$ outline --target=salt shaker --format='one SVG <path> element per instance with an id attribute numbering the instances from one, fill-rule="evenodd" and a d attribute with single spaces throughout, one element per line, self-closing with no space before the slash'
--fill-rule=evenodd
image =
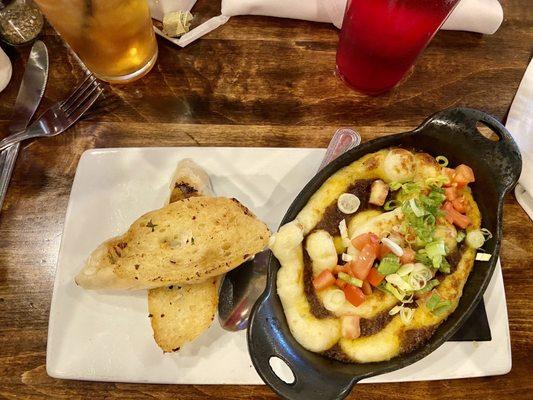
<path id="1" fill-rule="evenodd" d="M 7 43 L 13 45 L 20 45 L 31 41 L 36 38 L 42 29 L 43 25 L 43 17 L 39 10 L 31 0 L 14 0 L 10 1 L 0 1 L 0 37 Z"/>

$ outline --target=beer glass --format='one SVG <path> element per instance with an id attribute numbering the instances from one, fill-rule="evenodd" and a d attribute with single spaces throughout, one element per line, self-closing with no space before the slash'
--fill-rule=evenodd
<path id="1" fill-rule="evenodd" d="M 147 0 L 34 0 L 51 24 L 94 75 L 103 80 L 112 83 L 126 83 L 137 79 L 148 73 L 155 63 L 157 58 L 157 44 L 154 33 Z"/>

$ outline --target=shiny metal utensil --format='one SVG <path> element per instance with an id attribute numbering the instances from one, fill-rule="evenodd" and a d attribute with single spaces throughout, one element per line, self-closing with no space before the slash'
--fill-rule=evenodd
<path id="1" fill-rule="evenodd" d="M 48 52 L 45 44 L 41 41 L 37 41 L 33 45 L 27 62 L 26 67 L 15 103 L 13 113 L 12 120 L 8 128 L 10 133 L 14 133 L 26 129 L 42 98 L 46 86 L 48 74 L 49 62 Z M 18 143 L 7 148 L 0 153 L 0 211 L 2 207 L 12 174 L 16 159 L 18 155 L 20 144 Z"/>
<path id="2" fill-rule="evenodd" d="M 222 282 L 219 293 L 218 314 L 220 324 L 225 329 L 231 331 L 238 331 L 246 328 L 248 324 L 249 315 L 254 304 L 266 287 L 266 278 L 269 254 L 269 249 L 259 253 L 252 259 L 244 263 L 235 269 L 227 273 Z M 319 170 L 345 152 L 361 143 L 361 136 L 355 131 L 348 128 L 340 128 L 335 133 L 328 146 L 326 153 Z"/>
<path id="3" fill-rule="evenodd" d="M 328 164 L 342 154 L 347 151 L 357 146 L 361 143 L 361 137 L 359 133 L 350 128 L 339 128 L 335 133 L 331 140 L 329 144 L 324 158 L 319 168 L 320 171 Z"/>
<path id="4" fill-rule="evenodd" d="M 51 137 L 62 133 L 75 123 L 90 107 L 102 93 L 103 89 L 95 77 L 90 73 L 79 86 L 72 92 L 68 98 L 55 104 L 41 115 L 38 120 L 29 126 L 26 130 L 20 131 L 3 139 L 0 143 L 0 150 L 25 140 L 40 137 Z"/>

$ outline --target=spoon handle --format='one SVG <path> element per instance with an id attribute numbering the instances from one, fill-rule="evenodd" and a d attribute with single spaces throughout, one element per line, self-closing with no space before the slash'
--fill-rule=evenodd
<path id="1" fill-rule="evenodd" d="M 361 137 L 359 133 L 354 130 L 350 128 L 339 128 L 335 133 L 332 138 L 327 148 L 325 156 L 319 168 L 319 170 L 323 169 L 329 163 L 345 152 L 357 146 L 361 143 Z"/>

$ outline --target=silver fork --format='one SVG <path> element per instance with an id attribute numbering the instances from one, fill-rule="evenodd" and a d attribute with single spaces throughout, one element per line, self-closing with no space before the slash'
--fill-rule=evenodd
<path id="1" fill-rule="evenodd" d="M 47 110 L 32 124 L 25 130 L 13 134 L 0 141 L 0 151 L 14 144 L 28 139 L 40 137 L 51 137 L 62 133 L 75 123 L 93 104 L 103 91 L 101 85 L 93 75 L 89 74 L 78 87 L 76 87 L 69 97 L 62 101 L 55 104 Z"/>

